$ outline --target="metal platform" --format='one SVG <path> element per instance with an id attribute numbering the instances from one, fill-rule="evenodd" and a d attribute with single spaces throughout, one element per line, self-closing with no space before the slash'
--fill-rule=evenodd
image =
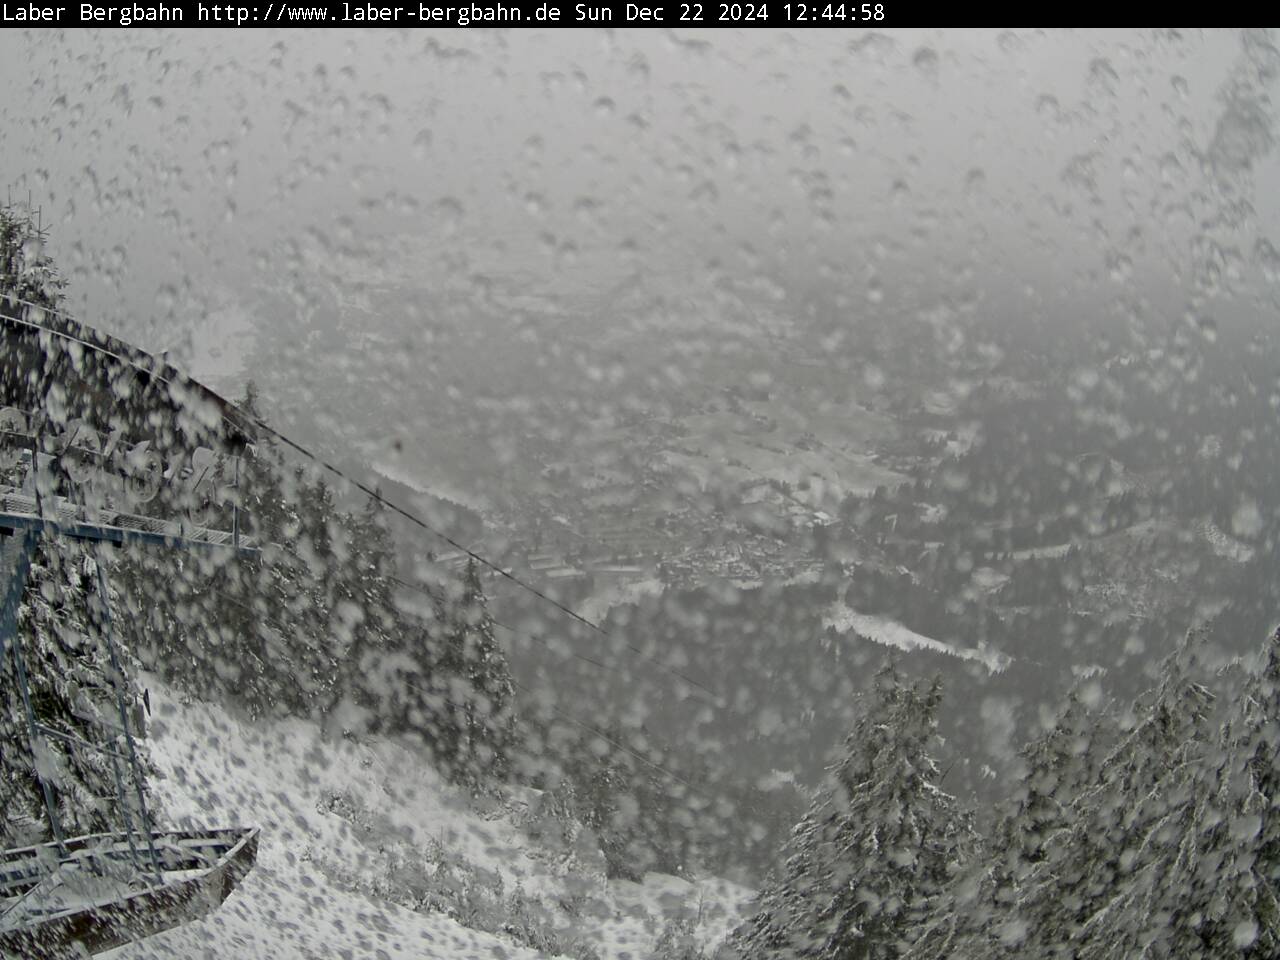
<path id="1" fill-rule="evenodd" d="M 257 827 L 189 832 L 177 831 L 157 833 L 153 836 L 159 873 L 140 876 L 132 869 L 133 855 L 125 834 L 102 834 L 7 851 L 0 856 L 0 955 L 40 960 L 75 956 L 82 949 L 93 955 L 206 916 L 225 900 L 255 864 L 259 832 Z"/>
<path id="2" fill-rule="evenodd" d="M 232 548 L 242 552 L 254 552 L 257 548 L 255 541 L 236 532 L 188 525 L 175 521 L 88 507 L 63 498 L 38 498 L 13 487 L 0 486 L 0 530 L 16 531 L 34 529 L 67 535 L 76 538 L 117 544 L 132 543 L 170 547 L 203 548 L 217 547 Z"/>

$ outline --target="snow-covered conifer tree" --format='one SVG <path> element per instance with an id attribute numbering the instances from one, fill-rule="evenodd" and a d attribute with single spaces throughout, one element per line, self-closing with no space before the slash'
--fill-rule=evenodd
<path id="1" fill-rule="evenodd" d="M 455 779 L 474 783 L 505 777 L 515 729 L 513 710 L 514 686 L 506 658 L 497 640 L 476 563 L 473 559 L 468 563 L 456 601 L 444 605 L 446 635 L 442 655 L 436 666 L 447 685 L 446 705 L 453 729 L 442 745 L 442 757 L 450 766 Z"/>
<path id="2" fill-rule="evenodd" d="M 1003 815 L 998 820 L 988 846 L 988 855 L 975 863 L 969 875 L 956 881 L 958 930 L 950 942 L 957 955 L 967 957 L 1017 957 L 1033 918 L 1023 914 L 1026 891 L 1034 889 L 1060 856 L 1068 856 L 1079 811 L 1078 802 L 1095 783 L 1098 762 L 1116 735 L 1109 714 L 1088 708 L 1080 687 L 1070 693 L 1053 726 L 1021 751 L 1025 774 Z M 937 951 L 922 953 L 918 956 L 951 956 Z"/>
<path id="3" fill-rule="evenodd" d="M 931 754 L 936 738 L 935 714 L 941 693 L 939 685 L 908 685 L 890 667 L 876 677 L 875 702 L 845 741 L 846 757 L 831 769 L 830 781 L 795 830 L 786 864 L 760 896 L 758 912 L 735 933 L 729 948 L 745 960 L 793 958 L 848 959 L 900 957 L 945 903 L 948 886 L 970 859 L 976 842 L 968 814 L 938 786 L 938 768 Z"/>
<path id="4" fill-rule="evenodd" d="M 1166 955 L 1180 932 L 1166 900 L 1167 878 L 1198 828 L 1195 815 L 1198 799 L 1204 795 L 1203 760 L 1208 748 L 1209 718 L 1213 695 L 1196 677 L 1194 638 L 1189 637 L 1165 662 L 1159 687 L 1135 704 L 1131 725 L 1102 761 L 1093 783 L 1076 798 L 1067 823 L 1040 851 L 1045 867 L 1026 880 L 1016 917 L 1019 951 L 1033 956 L 1106 958 L 1135 955 L 1150 949 Z"/>

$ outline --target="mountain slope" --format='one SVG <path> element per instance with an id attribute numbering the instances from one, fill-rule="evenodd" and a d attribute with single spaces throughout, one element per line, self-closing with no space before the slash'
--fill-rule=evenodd
<path id="1" fill-rule="evenodd" d="M 326 739 L 317 725 L 301 720 L 243 723 L 220 706 L 179 700 L 170 689 L 148 677 L 154 712 L 150 733 L 159 777 L 155 788 L 166 818 L 177 825 L 259 824 L 264 830 L 257 866 L 221 908 L 204 919 L 107 954 L 113 960 L 184 957 L 359 958 L 453 958 L 647 957 L 667 923 L 684 916 L 694 920 L 697 940 L 709 946 L 727 934 L 750 891 L 713 879 L 697 882 L 650 874 L 642 885 L 605 880 L 588 835 L 562 845 L 533 840 L 539 795 L 525 790 L 480 815 L 430 767 L 424 757 L 404 744 L 375 739 L 362 743 Z"/>

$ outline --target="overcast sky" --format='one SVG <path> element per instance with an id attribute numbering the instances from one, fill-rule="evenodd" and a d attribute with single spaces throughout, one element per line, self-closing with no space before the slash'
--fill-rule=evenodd
<path id="1" fill-rule="evenodd" d="M 1280 248 L 1280 163 L 1272 146 L 1277 64 L 1273 38 L 1217 32 L 1187 34 L 807 31 L 417 31 L 4 31 L 0 36 L 0 185 L 42 206 L 56 255 L 73 280 L 71 304 L 87 320 L 154 350 L 173 348 L 200 372 L 205 346 L 184 339 L 207 315 L 256 310 L 242 292 L 266 276 L 290 274 L 300 287 L 328 262 L 348 271 L 440 281 L 485 274 L 543 290 L 598 290 L 634 274 L 650 282 L 688 271 L 745 275 L 779 260 L 848 285 L 933 285 L 944 298 L 985 276 L 1084 293 L 1117 284 L 1162 291 L 1188 286 L 1198 269 L 1191 242 L 1225 194 L 1244 197 L 1252 209 L 1225 226 L 1246 276 L 1267 258 L 1259 237 Z"/>

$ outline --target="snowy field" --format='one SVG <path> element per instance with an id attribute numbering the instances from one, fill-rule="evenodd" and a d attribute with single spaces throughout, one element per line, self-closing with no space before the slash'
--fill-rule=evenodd
<path id="1" fill-rule="evenodd" d="M 922 635 L 887 617 L 858 613 L 843 603 L 837 602 L 829 606 L 823 620 L 823 628 L 831 628 L 842 634 L 854 634 L 880 644 L 908 651 L 922 649 L 980 662 L 992 673 L 1002 672 L 1011 661 L 1007 655 L 993 649 L 961 647 Z"/>
<path id="2" fill-rule="evenodd" d="M 489 916 L 488 933 L 459 922 L 411 896 L 409 891 L 448 888 L 429 879 L 444 869 L 458 885 L 479 877 L 522 900 L 562 941 L 591 946 L 602 959 L 647 958 L 667 921 L 682 916 L 696 918 L 696 939 L 709 946 L 727 933 L 751 891 L 713 878 L 698 882 L 650 873 L 642 884 L 605 880 L 589 850 L 576 857 L 537 844 L 517 822 L 521 804 L 515 799 L 481 816 L 408 745 L 376 739 L 363 744 L 325 738 L 317 726 L 299 719 L 247 725 L 213 704 L 183 703 L 171 690 L 149 678 L 153 706 L 152 749 L 161 774 L 155 787 L 165 820 L 179 827 L 258 824 L 263 832 L 257 866 L 220 909 L 200 921 L 103 955 L 115 960 L 224 958 L 282 960 L 331 958 L 383 960 L 500 958 L 507 960 L 559 955 L 524 946 Z"/>

